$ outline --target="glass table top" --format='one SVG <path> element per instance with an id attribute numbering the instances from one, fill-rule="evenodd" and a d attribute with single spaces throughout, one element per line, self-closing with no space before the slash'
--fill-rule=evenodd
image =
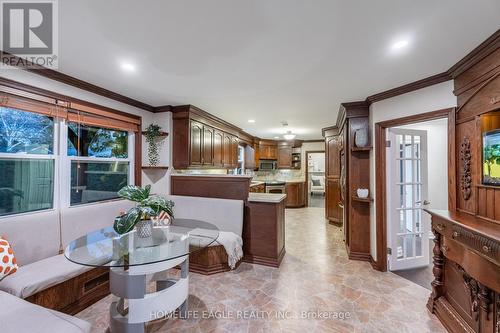
<path id="1" fill-rule="evenodd" d="M 92 232 L 69 243 L 65 250 L 65 256 L 68 260 L 81 265 L 97 267 L 122 267 L 144 265 L 160 262 L 181 257 L 205 248 L 215 242 L 219 235 L 217 227 L 212 224 L 198 220 L 186 219 L 173 219 L 171 226 L 153 227 L 152 237 L 142 238 L 134 231 L 121 235 L 115 232 L 112 226 Z"/>

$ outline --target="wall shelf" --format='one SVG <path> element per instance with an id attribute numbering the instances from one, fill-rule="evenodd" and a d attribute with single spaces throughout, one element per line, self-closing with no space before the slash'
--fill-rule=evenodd
<path id="1" fill-rule="evenodd" d="M 372 150 L 372 147 L 370 146 L 366 147 L 353 147 L 352 146 L 351 151 L 355 152 L 358 151 L 368 151 Z"/>
<path id="2" fill-rule="evenodd" d="M 352 196 L 352 200 L 354 201 L 366 203 L 370 203 L 373 202 L 373 198 L 367 197 L 369 198 L 361 198 L 356 196 Z"/>
<path id="3" fill-rule="evenodd" d="M 142 166 L 141 168 L 144 170 L 168 170 L 169 167 L 167 166 Z"/>
<path id="4" fill-rule="evenodd" d="M 168 136 L 170 134 L 167 132 L 162 132 L 164 131 L 160 132 L 160 137 L 164 138 Z M 141 135 L 146 135 L 147 132 L 145 131 L 140 132 L 143 134 Z"/>

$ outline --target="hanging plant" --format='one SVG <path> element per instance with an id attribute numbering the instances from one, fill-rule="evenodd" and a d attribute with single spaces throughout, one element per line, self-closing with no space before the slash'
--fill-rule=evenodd
<path id="1" fill-rule="evenodd" d="M 146 129 L 144 134 L 146 138 L 146 141 L 148 145 L 148 154 L 149 164 L 152 166 L 157 166 L 159 162 L 159 150 L 161 142 L 157 139 L 162 136 L 161 127 L 156 124 L 150 124 Z"/>

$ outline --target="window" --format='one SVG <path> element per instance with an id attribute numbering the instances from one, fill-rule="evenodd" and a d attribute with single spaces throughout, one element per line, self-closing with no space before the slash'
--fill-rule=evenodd
<path id="1" fill-rule="evenodd" d="M 131 183 L 132 175 L 131 161 L 128 157 L 133 155 L 129 150 L 131 137 L 127 131 L 91 126 L 70 121 L 67 125 L 67 158 L 69 162 L 70 176 L 70 198 L 69 202 L 71 206 L 118 198 L 117 192 L 123 187 Z"/>
<path id="2" fill-rule="evenodd" d="M 50 209 L 56 209 L 118 198 L 117 193 L 122 187 L 134 183 L 134 170 L 135 166 L 134 145 L 135 135 L 139 135 L 140 119 L 104 109 L 96 109 L 84 104 L 70 103 L 59 101 L 27 94 L 11 94 L 12 89 L 4 93 L 4 87 L 0 85 L 0 217 L 21 213 Z M 74 105 L 78 110 L 72 110 Z"/>
<path id="3" fill-rule="evenodd" d="M 54 199 L 55 160 L 54 151 L 54 118 L 44 115 L 0 106 L 0 216 L 52 208 Z"/>

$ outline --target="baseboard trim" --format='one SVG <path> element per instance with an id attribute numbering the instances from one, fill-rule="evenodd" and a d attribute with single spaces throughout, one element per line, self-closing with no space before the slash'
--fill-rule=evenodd
<path id="1" fill-rule="evenodd" d="M 244 255 L 243 260 L 245 262 L 253 264 L 257 264 L 267 266 L 278 268 L 282 262 L 283 258 L 286 253 L 285 248 L 283 248 L 280 252 L 277 258 L 273 258 L 254 255 Z"/>

